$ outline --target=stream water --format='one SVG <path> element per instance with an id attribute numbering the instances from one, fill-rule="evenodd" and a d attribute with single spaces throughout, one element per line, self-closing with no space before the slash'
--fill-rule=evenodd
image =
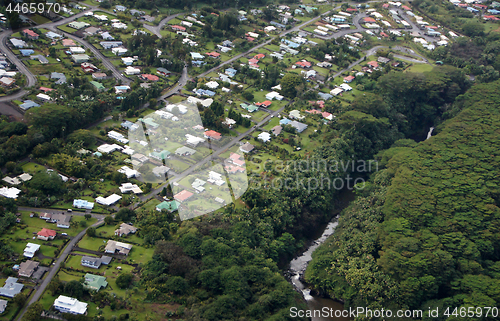
<path id="1" fill-rule="evenodd" d="M 429 131 L 427 135 L 427 138 L 425 139 L 429 139 L 432 135 L 432 133 L 434 129 L 434 127 L 430 127 Z"/>
<path id="2" fill-rule="evenodd" d="M 309 263 L 312 259 L 312 253 L 333 234 L 337 225 L 338 225 L 337 221 L 338 215 L 332 221 L 327 224 L 321 236 L 313 241 L 306 251 L 291 261 L 290 264 L 289 270 L 291 277 L 291 281 L 295 288 L 302 293 L 309 309 L 312 310 L 320 310 L 326 307 L 329 309 L 338 310 L 343 310 L 343 304 L 337 301 L 327 298 L 311 295 L 311 291 L 300 279 L 303 275 Z M 351 320 L 348 318 L 313 317 L 311 321 L 338 320 Z"/>

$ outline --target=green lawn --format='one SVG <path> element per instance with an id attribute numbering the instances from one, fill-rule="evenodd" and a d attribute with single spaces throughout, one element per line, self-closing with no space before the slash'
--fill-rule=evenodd
<path id="1" fill-rule="evenodd" d="M 408 72 L 412 72 L 419 73 L 430 71 L 434 68 L 432 65 L 423 63 L 421 64 L 415 63 L 407 69 L 404 71 Z"/>
<path id="2" fill-rule="evenodd" d="M 97 251 L 98 251 L 100 246 L 106 244 L 107 240 L 108 239 L 104 239 L 96 237 L 90 237 L 86 235 L 78 242 L 78 247 L 90 250 Z"/>

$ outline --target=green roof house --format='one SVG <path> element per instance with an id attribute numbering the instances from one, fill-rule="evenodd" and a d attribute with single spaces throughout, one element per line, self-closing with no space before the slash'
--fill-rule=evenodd
<path id="1" fill-rule="evenodd" d="M 156 159 L 161 161 L 167 159 L 170 155 L 172 153 L 166 150 L 162 150 L 161 152 L 153 152 L 149 154 L 152 157 Z"/>
<path id="2" fill-rule="evenodd" d="M 98 91 L 102 91 L 106 89 L 105 88 L 101 83 L 94 81 L 90 81 L 90 82 Z"/>
<path id="3" fill-rule="evenodd" d="M 105 288 L 107 285 L 106 277 L 90 274 L 88 272 L 85 276 L 85 280 L 84 285 L 87 289 L 98 291 L 102 288 Z"/>
<path id="4" fill-rule="evenodd" d="M 251 113 L 259 109 L 259 107 L 258 107 L 253 104 L 248 105 L 248 104 L 243 103 L 239 105 L 241 106 L 240 107 L 247 110 L 247 111 Z"/>
<path id="5" fill-rule="evenodd" d="M 155 129 L 159 127 L 159 124 L 155 122 L 154 121 L 152 118 L 148 118 L 142 119 L 144 118 L 140 118 L 137 120 L 141 121 L 145 124 Z"/>
<path id="6" fill-rule="evenodd" d="M 156 208 L 157 211 L 161 211 L 161 210 L 165 209 L 170 212 L 173 212 L 178 210 L 178 206 L 181 204 L 178 201 L 174 200 L 170 201 L 165 201 L 157 205 Z"/>

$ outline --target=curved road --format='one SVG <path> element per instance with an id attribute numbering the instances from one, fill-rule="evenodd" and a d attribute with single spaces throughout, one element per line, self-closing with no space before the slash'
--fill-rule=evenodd
<path id="1" fill-rule="evenodd" d="M 156 35 L 160 38 L 162 37 L 160 33 L 164 25 L 181 14 L 182 13 L 178 13 L 167 17 L 161 20 L 158 26 L 152 26 L 148 24 L 143 24 L 143 27 L 150 31 Z"/>

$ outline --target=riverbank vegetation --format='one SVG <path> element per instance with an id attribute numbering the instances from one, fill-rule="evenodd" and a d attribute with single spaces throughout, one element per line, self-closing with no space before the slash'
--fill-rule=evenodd
<path id="1" fill-rule="evenodd" d="M 497 306 L 500 300 L 500 251 L 499 226 L 500 212 L 498 207 L 500 187 L 498 183 L 499 156 L 500 144 L 497 133 L 500 114 L 498 109 L 500 82 L 476 85 L 465 94 L 458 97 L 451 110 L 455 117 L 438 126 L 436 136 L 418 144 L 399 141 L 390 149 L 376 155 L 386 167 L 373 175 L 367 186 L 341 215 L 336 233 L 314 253 L 314 258 L 306 273 L 306 280 L 332 297 L 345 300 L 348 306 L 368 306 L 374 308 L 401 308 L 420 309 L 452 307 Z"/>

